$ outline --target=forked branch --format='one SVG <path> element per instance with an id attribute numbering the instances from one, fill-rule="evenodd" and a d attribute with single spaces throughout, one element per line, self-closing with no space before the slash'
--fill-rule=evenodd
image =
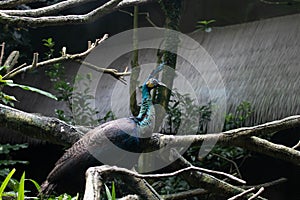
<path id="1" fill-rule="evenodd" d="M 63 47 L 62 52 L 63 52 L 61 57 L 58 57 L 47 60 L 46 61 L 38 62 L 38 53 L 34 53 L 32 64 L 28 65 L 26 63 L 21 65 L 13 70 L 4 75 L 3 78 L 11 78 L 18 74 L 37 68 L 52 65 L 56 63 L 57 63 L 68 60 L 73 60 L 82 64 L 96 71 L 112 75 L 115 78 L 126 84 L 126 80 L 125 82 L 124 77 L 130 75 L 130 72 L 126 71 L 128 70 L 127 66 L 124 70 L 124 72 L 119 72 L 118 70 L 114 69 L 103 68 L 84 61 L 82 61 L 87 55 L 101 43 L 108 38 L 108 34 L 106 34 L 100 39 L 96 39 L 95 43 L 90 43 L 87 50 L 81 53 L 75 54 L 68 54 L 66 53 L 66 49 L 67 48 Z"/>

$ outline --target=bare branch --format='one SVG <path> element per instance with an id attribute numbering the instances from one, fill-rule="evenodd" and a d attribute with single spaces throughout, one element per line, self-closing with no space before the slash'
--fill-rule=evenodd
<path id="1" fill-rule="evenodd" d="M 291 148 L 296 149 L 300 147 L 300 139 L 299 141 L 296 145 Z"/>
<path id="2" fill-rule="evenodd" d="M 221 145 L 228 146 L 236 146 L 240 147 L 256 152 L 260 153 L 287 161 L 296 165 L 300 165 L 300 151 L 287 147 L 283 145 L 275 144 L 266 140 L 254 136 L 257 135 L 264 135 L 271 134 L 276 131 L 287 129 L 291 128 L 300 127 L 300 115 L 296 115 L 272 122 L 267 123 L 260 125 L 251 127 L 235 129 L 233 130 L 220 133 L 201 135 L 179 135 L 177 136 L 171 135 L 153 134 L 149 142 L 150 143 L 149 148 L 159 149 L 167 146 L 171 148 L 174 147 L 190 145 L 198 145 L 205 141 L 209 141 L 216 142 Z"/>
<path id="3" fill-rule="evenodd" d="M 103 166 L 95 167 L 90 167 L 86 172 L 86 186 L 87 190 L 85 192 L 84 196 L 84 200 L 94 200 L 99 199 L 100 195 L 100 190 L 101 186 L 105 180 L 109 177 L 120 177 L 123 181 L 127 183 L 128 187 L 129 187 L 133 186 L 135 190 L 141 197 L 141 199 L 157 200 L 161 200 L 162 199 L 155 194 L 144 184 L 144 180 L 143 180 L 139 178 L 140 174 L 137 173 L 127 169 L 114 166 L 102 165 Z"/>
<path id="4" fill-rule="evenodd" d="M 243 192 L 228 199 L 229 200 L 234 200 L 239 199 L 243 196 L 255 190 L 255 188 L 253 187 L 249 189 L 244 191 Z"/>
<path id="5" fill-rule="evenodd" d="M 98 169 L 97 167 L 97 169 L 101 174 L 104 173 L 116 173 L 114 172 L 125 174 L 129 176 L 134 176 L 138 178 L 164 178 L 178 175 L 184 172 L 193 171 L 201 171 L 216 174 L 225 176 L 240 183 L 244 184 L 247 183 L 243 180 L 237 178 L 229 174 L 222 172 L 215 171 L 202 168 L 193 166 L 191 166 L 178 170 L 174 172 L 161 174 L 140 174 L 136 172 L 124 168 L 120 168 L 115 166 L 102 166 Z"/>
<path id="6" fill-rule="evenodd" d="M 12 70 L 12 69 L 17 63 L 19 56 L 19 51 L 12 51 L 6 60 L 4 64 L 4 66 L 8 67 L 6 69 L 7 73 L 8 72 Z M 0 65 L 1 67 L 1 63 Z"/>
<path id="7" fill-rule="evenodd" d="M 62 145 L 69 146 L 76 142 L 83 134 L 83 130 L 78 127 L 73 126 L 69 125 L 62 121 L 56 118 L 41 116 L 24 112 L 4 105 L 0 104 L 0 126 L 10 129 L 18 131 L 23 134 L 33 138 L 43 139 L 49 141 L 53 143 Z"/>
<path id="8" fill-rule="evenodd" d="M 265 0 L 261 0 L 259 1 L 265 4 L 276 5 L 287 5 L 291 2 L 289 1 L 271 1 Z"/>
<path id="9" fill-rule="evenodd" d="M 200 187 L 206 190 L 219 196 L 229 197 L 240 193 L 244 192 L 244 189 L 241 188 L 230 184 L 222 180 L 216 178 L 212 176 L 205 173 L 197 172 L 186 172 L 182 173 L 182 178 L 184 178 L 189 184 L 190 185 L 194 187 Z M 168 166 L 173 170 L 177 170 L 188 167 L 193 165 L 188 161 L 176 151 L 172 151 L 178 159 L 177 159 Z M 265 200 L 264 198 L 260 197 L 257 198 L 263 200 Z"/>
<path id="10" fill-rule="evenodd" d="M 259 125 L 251 127 L 245 127 L 232 130 L 224 132 L 224 134 L 227 134 L 232 136 L 233 137 L 238 137 L 247 136 L 245 137 L 255 136 L 268 135 L 289 128 L 299 127 L 300 125 L 300 115 L 297 115 L 289 117 L 279 120 L 277 120 Z"/>
<path id="11" fill-rule="evenodd" d="M 251 188 L 253 187 L 257 189 L 263 187 L 265 188 L 274 186 L 275 185 L 281 184 L 288 181 L 288 179 L 286 178 L 279 178 L 279 179 L 272 181 L 264 183 L 258 185 L 248 186 L 242 186 L 240 187 L 246 189 Z"/>
<path id="12" fill-rule="evenodd" d="M 87 62 L 79 60 L 74 60 L 96 71 L 109 74 L 113 76 L 115 78 L 119 80 L 126 85 L 127 84 L 124 78 L 124 76 L 127 76 L 131 74 L 130 72 L 127 72 L 128 67 L 125 67 L 125 68 L 124 72 L 119 72 L 115 69 L 113 69 L 101 68 L 97 66 Z"/>
<path id="13" fill-rule="evenodd" d="M 76 15 L 54 16 L 31 17 L 14 16 L 7 14 L 0 9 L 0 22 L 2 23 L 13 24 L 21 26 L 33 26 L 31 27 L 46 26 L 60 25 L 69 24 L 82 24 L 93 21 L 106 15 L 117 10 L 121 9 L 125 7 L 146 3 L 152 2 L 154 0 L 139 0 L 141 1 L 135 0 L 112 0 L 86 14 L 80 15 Z"/>
<path id="14" fill-rule="evenodd" d="M 252 200 L 258 197 L 264 190 L 264 189 L 265 188 L 261 187 L 258 192 L 253 195 L 253 196 L 248 199 L 248 200 Z"/>
<path id="15" fill-rule="evenodd" d="M 237 163 L 232 160 L 225 157 L 221 155 L 214 153 L 211 154 L 215 156 L 216 156 L 225 160 L 229 162 L 234 165 L 234 167 L 236 170 L 239 177 L 242 178 L 242 176 L 238 167 Z"/>
<path id="16" fill-rule="evenodd" d="M 54 64 L 57 63 L 68 60 L 73 60 L 87 66 L 88 67 L 96 71 L 109 74 L 113 76 L 115 78 L 126 84 L 126 81 L 124 80 L 124 76 L 128 76 L 132 73 L 128 72 L 126 67 L 124 72 L 119 72 L 118 70 L 112 69 L 102 68 L 87 62 L 81 61 L 84 57 L 88 55 L 94 48 L 106 39 L 108 38 L 108 34 L 105 34 L 102 39 L 97 39 L 94 44 L 93 42 L 90 46 L 90 48 L 83 52 L 78 54 L 67 54 L 64 46 L 62 50 L 63 53 L 61 57 L 53 58 L 45 61 L 39 62 L 38 61 L 38 54 L 34 53 L 32 64 L 30 65 L 23 64 L 3 76 L 3 78 L 11 78 L 20 73 L 25 72 L 34 68 L 41 67 Z"/>
<path id="17" fill-rule="evenodd" d="M 100 192 L 103 185 L 102 179 L 101 176 L 98 171 L 94 170 L 87 170 L 86 175 L 86 187 L 83 200 L 86 200 L 101 199 L 101 194 Z"/>
<path id="18" fill-rule="evenodd" d="M 4 55 L 5 42 L 2 42 L 1 46 L 0 57 L 0 66 L 2 66 L 2 63 Z"/>
<path id="19" fill-rule="evenodd" d="M 38 53 L 34 53 L 33 56 L 33 60 L 31 66 L 32 64 L 32 68 L 35 68 L 37 66 L 38 60 L 38 56 L 39 54 Z"/>
<path id="20" fill-rule="evenodd" d="M 232 141 L 232 145 L 238 146 L 246 149 L 266 155 L 292 163 L 296 165 L 300 165 L 300 151 L 298 151 L 292 148 L 287 147 L 283 145 L 277 144 L 275 144 L 264 139 L 262 139 L 258 137 L 253 136 L 249 138 L 241 138 Z"/>
<path id="21" fill-rule="evenodd" d="M 12 16 L 37 17 L 49 15 L 61 12 L 61 11 L 88 3 L 91 2 L 96 1 L 98 0 L 67 0 L 69 1 L 64 1 L 56 3 L 52 5 L 46 6 L 41 8 L 25 10 L 2 10 L 1 12 Z M 33 0 L 32 0 L 30 1 L 35 1 Z M 0 6 L 1 8 L 1 3 Z M 26 0 L 22 0 L 24 1 Z M 31 0 L 27 0 L 29 1 Z"/>
<path id="22" fill-rule="evenodd" d="M 117 200 L 140 200 L 139 196 L 135 195 L 128 195 L 119 199 Z"/>

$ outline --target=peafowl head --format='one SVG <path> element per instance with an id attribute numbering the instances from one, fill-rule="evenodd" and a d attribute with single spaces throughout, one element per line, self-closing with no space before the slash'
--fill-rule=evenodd
<path id="1" fill-rule="evenodd" d="M 159 87 L 161 86 L 166 87 L 166 85 L 154 78 L 150 78 L 145 84 L 146 87 L 150 90 L 154 88 Z"/>

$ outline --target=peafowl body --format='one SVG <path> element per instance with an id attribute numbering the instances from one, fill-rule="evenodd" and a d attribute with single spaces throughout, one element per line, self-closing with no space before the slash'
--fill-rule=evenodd
<path id="1" fill-rule="evenodd" d="M 47 195 L 54 191 L 58 193 L 66 192 L 70 194 L 73 194 L 84 189 L 85 173 L 88 168 L 94 166 L 98 166 L 102 164 L 115 165 L 128 168 L 132 168 L 137 161 L 138 157 L 138 153 L 142 152 L 143 148 L 139 138 L 142 132 L 142 129 L 147 127 L 151 121 L 151 109 L 152 103 L 150 90 L 163 84 L 153 78 L 151 78 L 142 85 L 142 103 L 138 117 L 123 118 L 111 121 L 101 125 L 92 130 L 87 133 L 69 149 L 65 153 L 56 163 L 54 169 L 49 174 L 45 182 L 42 184 L 40 193 L 43 195 Z M 121 148 L 123 152 L 134 152 L 137 153 L 130 156 L 127 153 L 117 153 Z M 116 148 L 118 151 L 114 152 Z"/>

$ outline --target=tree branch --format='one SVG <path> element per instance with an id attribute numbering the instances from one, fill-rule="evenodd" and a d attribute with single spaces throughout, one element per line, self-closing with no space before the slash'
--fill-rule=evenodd
<path id="1" fill-rule="evenodd" d="M 6 65 L 6 72 L 10 72 L 14 67 L 17 63 L 19 56 L 19 51 L 12 51 L 8 57 L 7 58 L 4 64 L 5 67 Z M 1 67 L 1 63 L 0 65 Z"/>
<path id="2" fill-rule="evenodd" d="M 5 127 L 12 130 L 18 131 L 23 134 L 30 137 L 40 139 L 46 140 L 53 143 L 62 145 L 69 146 L 76 142 L 84 133 L 88 129 L 82 129 L 78 127 L 72 126 L 56 118 L 41 116 L 34 114 L 27 113 L 4 105 L 0 104 L 0 126 Z"/>
<path id="3" fill-rule="evenodd" d="M 101 171 L 101 174 L 110 173 L 116 173 L 125 174 L 129 176 L 133 176 L 139 178 L 144 178 L 142 179 L 149 178 L 165 178 L 173 176 L 176 176 L 185 172 L 199 171 L 203 171 L 211 173 L 225 176 L 240 183 L 245 184 L 246 182 L 233 176 L 232 175 L 221 172 L 215 171 L 197 167 L 191 165 L 185 168 L 180 169 L 174 172 L 161 174 L 140 174 L 136 172 L 129 170 L 125 168 L 121 168 L 116 166 L 100 166 L 99 168 L 95 167 L 95 169 L 99 171 L 99 174 Z"/>
<path id="4" fill-rule="evenodd" d="M 296 115 L 279 120 L 252 127 L 242 128 L 232 130 L 221 133 L 210 134 L 202 135 L 180 135 L 176 136 L 172 135 L 153 134 L 149 141 L 149 148 L 160 149 L 167 146 L 171 148 L 174 147 L 194 145 L 201 145 L 205 141 L 214 143 L 216 142 L 221 145 L 226 146 L 237 146 L 256 152 L 276 158 L 278 158 L 294 164 L 299 166 L 300 162 L 300 152 L 292 148 L 283 145 L 275 144 L 266 140 L 254 136 L 273 134 L 274 132 L 291 128 L 300 127 L 300 115 Z"/>
<path id="5" fill-rule="evenodd" d="M 0 10 L 0 23 L 12 24 L 22 26 L 29 26 L 34 27 L 49 26 L 69 24 L 82 24 L 95 21 L 95 20 L 115 11 L 126 7 L 135 5 L 140 4 L 152 2 L 154 0 L 139 0 L 141 1 L 135 0 L 112 0 L 99 7 L 93 10 L 86 14 L 80 15 L 51 16 L 31 17 L 16 16 L 7 14 L 7 11 Z M 51 12 L 55 12 L 52 9 Z M 12 12 L 14 11 L 9 11 Z"/>
<path id="6" fill-rule="evenodd" d="M 142 175 L 135 172 L 127 169 L 114 166 L 102 165 L 103 166 L 95 167 L 90 167 L 86 172 L 86 190 L 84 196 L 84 200 L 94 200 L 99 199 L 100 195 L 100 190 L 103 183 L 108 177 L 118 177 L 122 179 L 123 181 L 127 183 L 128 187 L 134 187 L 133 189 L 137 192 L 141 199 L 154 200 L 160 200 L 162 199 L 155 194 L 144 184 L 144 180 L 140 178 L 142 177 Z"/>
<path id="7" fill-rule="evenodd" d="M 194 172 L 190 173 L 188 172 L 184 172 L 186 173 L 182 173 L 182 176 L 191 186 L 199 188 L 200 187 L 206 190 L 219 196 L 230 197 L 237 194 L 244 192 L 244 189 L 241 188 L 230 184 L 212 176 L 205 173 L 198 172 Z M 172 151 L 173 156 L 177 158 L 179 158 L 172 163 L 171 163 L 169 167 L 174 170 L 177 170 L 191 166 L 193 165 L 189 162 L 176 151 Z M 265 198 L 259 197 L 260 200 L 264 199 Z M 249 195 L 248 197 L 252 196 L 253 195 Z"/>
<path id="8" fill-rule="evenodd" d="M 34 52 L 33 60 L 31 65 L 22 64 L 22 65 L 9 72 L 2 77 L 5 78 L 11 78 L 20 73 L 25 72 L 34 68 L 47 66 L 48 65 L 53 65 L 53 64 L 68 60 L 73 60 L 87 66 L 88 67 L 96 71 L 109 74 L 113 76 L 115 78 L 126 84 L 126 81 L 124 80 L 124 76 L 128 76 L 132 73 L 128 72 L 126 67 L 124 72 L 120 72 L 116 69 L 112 69 L 102 68 L 87 62 L 82 61 L 82 59 L 86 56 L 97 46 L 106 39 L 109 37 L 106 33 L 101 39 L 97 39 L 94 43 L 90 44 L 88 49 L 85 51 L 81 53 L 75 54 L 68 54 L 66 53 L 66 49 L 64 46 L 62 51 L 63 53 L 61 57 L 53 58 L 45 61 L 39 62 L 38 61 L 38 54 Z"/>
<path id="9" fill-rule="evenodd" d="M 249 150 L 252 151 L 263 154 L 268 156 L 286 161 L 292 163 L 296 165 L 300 165 L 300 151 L 295 150 L 295 149 L 278 144 L 275 144 L 264 139 L 262 139 L 258 137 L 253 136 L 249 138 L 239 138 L 236 140 L 232 140 L 232 145 L 238 146 Z"/>
<path id="10" fill-rule="evenodd" d="M 241 188 L 245 189 L 254 188 L 259 189 L 257 188 L 265 187 L 263 188 L 271 187 L 275 185 L 281 184 L 288 181 L 288 179 L 286 178 L 279 178 L 279 179 L 264 183 L 258 185 L 254 185 L 250 186 L 249 185 L 245 186 L 241 186 Z"/>
<path id="11" fill-rule="evenodd" d="M 2 63 L 4 55 L 5 43 L 6 42 L 2 42 L 2 44 L 0 46 L 1 46 L 0 55 L 0 66 L 2 66 Z"/>
<path id="12" fill-rule="evenodd" d="M 248 200 L 252 200 L 258 197 L 264 190 L 264 189 L 262 186 L 258 191 L 258 192 L 253 195 L 253 196 L 248 199 Z"/>
<path id="13" fill-rule="evenodd" d="M 52 5 L 47 6 L 35 9 L 23 10 L 1 10 L 1 12 L 7 14 L 7 15 L 16 16 L 33 17 L 37 17 L 49 15 L 53 14 L 58 13 L 64 10 L 85 4 L 91 2 L 96 1 L 98 0 L 67 0 L 69 1 L 64 1 L 56 3 Z M 0 8 L 2 7 L 0 3 Z M 33 1 L 35 0 L 31 0 L 32 2 Z M 24 0 L 22 1 L 26 1 L 26 0 Z"/>
<path id="14" fill-rule="evenodd" d="M 236 195 L 228 199 L 229 200 L 235 200 L 239 199 L 243 196 L 249 193 L 254 191 L 255 189 L 256 188 L 251 188 L 249 189 L 248 189 L 239 194 Z"/>

